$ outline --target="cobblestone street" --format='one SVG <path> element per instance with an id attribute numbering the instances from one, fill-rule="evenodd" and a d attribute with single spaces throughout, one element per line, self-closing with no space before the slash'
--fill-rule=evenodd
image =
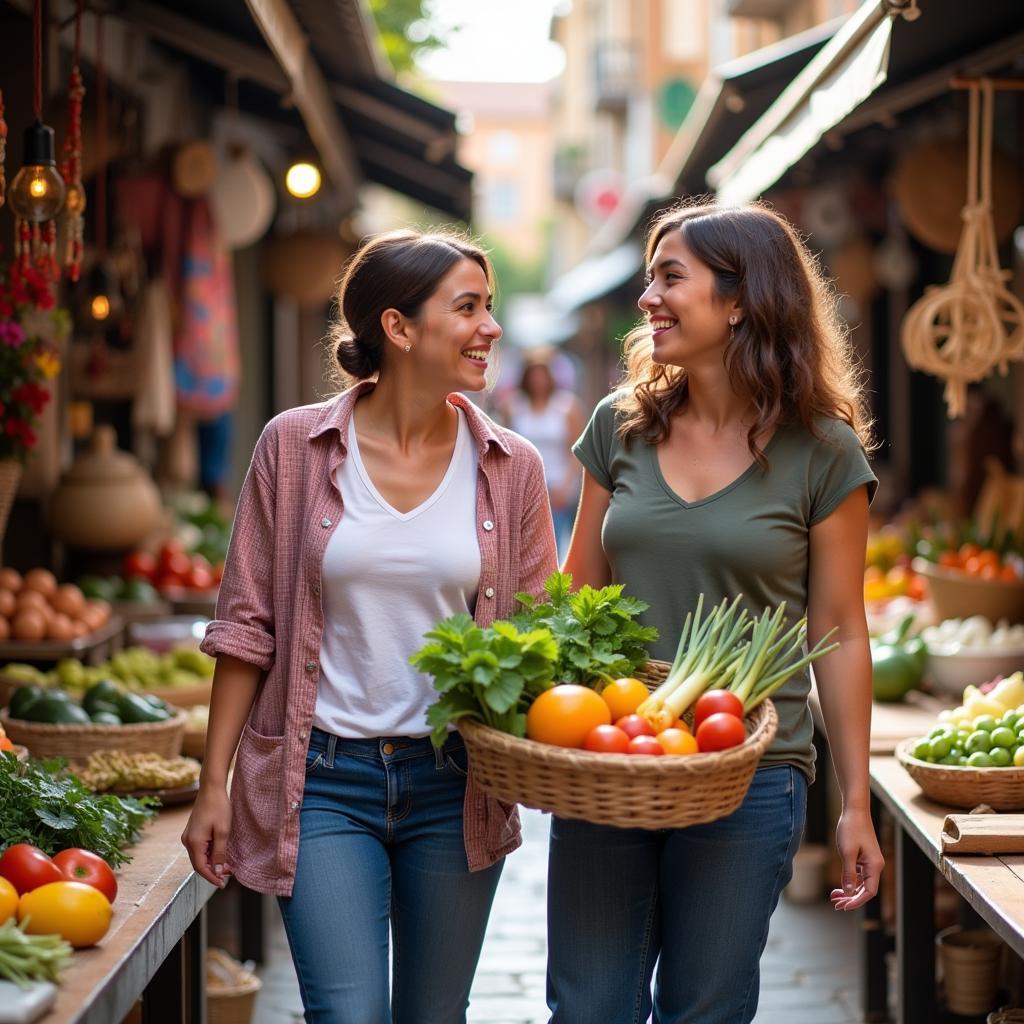
<path id="1" fill-rule="evenodd" d="M 469 1024 L 545 1024 L 548 1017 L 544 999 L 545 946 L 545 883 L 548 816 L 523 810 L 524 847 L 508 859 L 498 892 L 472 993 L 468 1017 Z M 835 914 L 826 903 L 799 907 L 783 899 L 775 916 L 762 964 L 762 995 L 756 1024 L 853 1024 L 856 1020 L 856 917 Z M 301 1002 L 282 926 L 275 910 L 269 945 L 269 962 L 260 973 L 264 983 L 254 1014 L 254 1024 L 288 1024 L 302 1019 Z"/>

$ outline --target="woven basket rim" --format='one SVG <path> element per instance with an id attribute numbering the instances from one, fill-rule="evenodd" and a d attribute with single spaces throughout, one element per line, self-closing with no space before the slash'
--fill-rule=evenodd
<path id="1" fill-rule="evenodd" d="M 124 734 L 127 729 L 135 733 L 157 732 L 184 724 L 188 718 L 188 712 L 168 704 L 168 710 L 174 712 L 173 716 L 162 721 L 145 723 L 124 723 L 120 725 L 62 723 L 42 723 L 11 717 L 8 707 L 0 709 L 0 723 L 15 722 L 17 730 L 23 730 L 41 735 L 45 734 L 56 735 L 64 734 L 77 737 L 86 737 L 90 735 L 103 735 Z"/>
<path id="2" fill-rule="evenodd" d="M 900 763 L 912 774 L 916 772 L 936 778 L 946 775 L 960 775 L 960 781 L 968 782 L 975 778 L 996 779 L 1024 783 L 1024 767 L 985 767 L 933 764 L 913 757 L 909 750 L 919 741 L 915 738 L 902 740 L 896 747 L 896 756 Z"/>
<path id="3" fill-rule="evenodd" d="M 632 773 L 662 774 L 666 769 L 687 766 L 691 772 L 699 768 L 709 771 L 748 761 L 753 755 L 759 758 L 770 743 L 777 727 L 777 714 L 771 700 L 767 699 L 746 716 L 753 726 L 742 744 L 724 751 L 654 757 L 645 757 L 631 754 L 596 752 L 547 744 L 502 732 L 467 716 L 456 723 L 460 732 L 467 730 L 474 742 L 484 743 L 494 751 L 527 751 L 539 761 L 554 765 L 600 768 L 608 769 L 618 765 Z"/>

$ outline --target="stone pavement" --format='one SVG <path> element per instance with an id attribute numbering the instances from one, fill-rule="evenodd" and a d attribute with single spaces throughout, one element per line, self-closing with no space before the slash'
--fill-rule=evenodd
<path id="1" fill-rule="evenodd" d="M 548 1018 L 544 1000 L 545 945 L 545 884 L 548 817 L 538 812 L 523 810 L 524 846 L 506 861 L 472 991 L 468 1024 L 546 1024 Z M 853 1024 L 857 1019 L 857 917 L 837 914 L 824 902 L 807 908 L 782 900 L 772 922 L 768 943 L 762 962 L 762 987 L 760 1007 L 755 1024 Z M 260 972 L 263 982 L 252 1024 L 289 1024 L 302 1020 L 301 1003 L 283 929 L 274 903 L 273 926 L 269 931 L 267 963 Z"/>

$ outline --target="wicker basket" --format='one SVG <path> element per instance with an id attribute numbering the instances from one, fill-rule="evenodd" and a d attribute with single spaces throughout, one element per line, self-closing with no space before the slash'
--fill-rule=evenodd
<path id="1" fill-rule="evenodd" d="M 897 758 L 928 798 L 938 803 L 960 808 L 970 809 L 985 803 L 995 811 L 1011 811 L 1024 809 L 1024 768 L 982 768 L 933 764 L 914 758 L 911 752 L 917 740 L 908 738 L 896 747 Z"/>
<path id="2" fill-rule="evenodd" d="M 207 948 L 206 972 L 207 1024 L 250 1024 L 257 994 L 262 984 L 259 978 L 245 968 L 232 957 L 220 949 Z"/>
<path id="3" fill-rule="evenodd" d="M 992 1012 L 986 1018 L 986 1024 L 1024 1024 L 1024 1009 L 1020 1008 L 1005 1007 Z"/>
<path id="4" fill-rule="evenodd" d="M 613 826 L 650 829 L 676 828 L 709 822 L 733 812 L 741 805 L 759 761 L 777 731 L 777 715 L 770 701 L 763 702 L 746 719 L 748 735 L 743 745 L 716 753 L 658 757 L 591 752 L 548 745 L 502 733 L 473 720 L 463 719 L 458 727 L 464 739 L 475 781 L 490 794 L 506 801 L 553 812 L 559 816 Z M 669 664 L 651 661 L 637 676 L 652 688 L 666 676 Z"/>
<path id="5" fill-rule="evenodd" d="M 81 724 L 54 724 L 33 722 L 11 718 L 7 709 L 0 710 L 0 722 L 13 744 L 26 746 L 34 758 L 62 757 L 72 761 L 84 761 L 93 751 L 114 749 L 132 752 L 150 752 L 171 758 L 180 754 L 187 713 L 173 706 L 174 717 L 162 722 L 118 725 Z"/>

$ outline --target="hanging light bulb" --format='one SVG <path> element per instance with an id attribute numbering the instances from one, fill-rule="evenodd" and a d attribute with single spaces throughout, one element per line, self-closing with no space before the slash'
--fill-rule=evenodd
<path id="1" fill-rule="evenodd" d="M 310 198 L 319 191 L 321 184 L 321 174 L 319 168 L 310 162 L 300 161 L 292 164 L 286 173 L 285 184 L 290 194 L 296 198 L 305 199 Z"/>
<path id="2" fill-rule="evenodd" d="M 13 213 L 20 219 L 33 224 L 37 224 L 52 220 L 61 209 L 65 198 L 65 185 L 57 169 L 54 151 L 54 134 L 53 129 L 37 120 L 25 132 L 23 165 L 10 184 L 7 198 Z"/>
<path id="3" fill-rule="evenodd" d="M 93 267 L 88 276 L 88 285 L 82 306 L 82 313 L 98 327 L 102 327 L 112 320 L 117 320 L 124 309 L 115 271 L 109 261 L 101 259 Z"/>

